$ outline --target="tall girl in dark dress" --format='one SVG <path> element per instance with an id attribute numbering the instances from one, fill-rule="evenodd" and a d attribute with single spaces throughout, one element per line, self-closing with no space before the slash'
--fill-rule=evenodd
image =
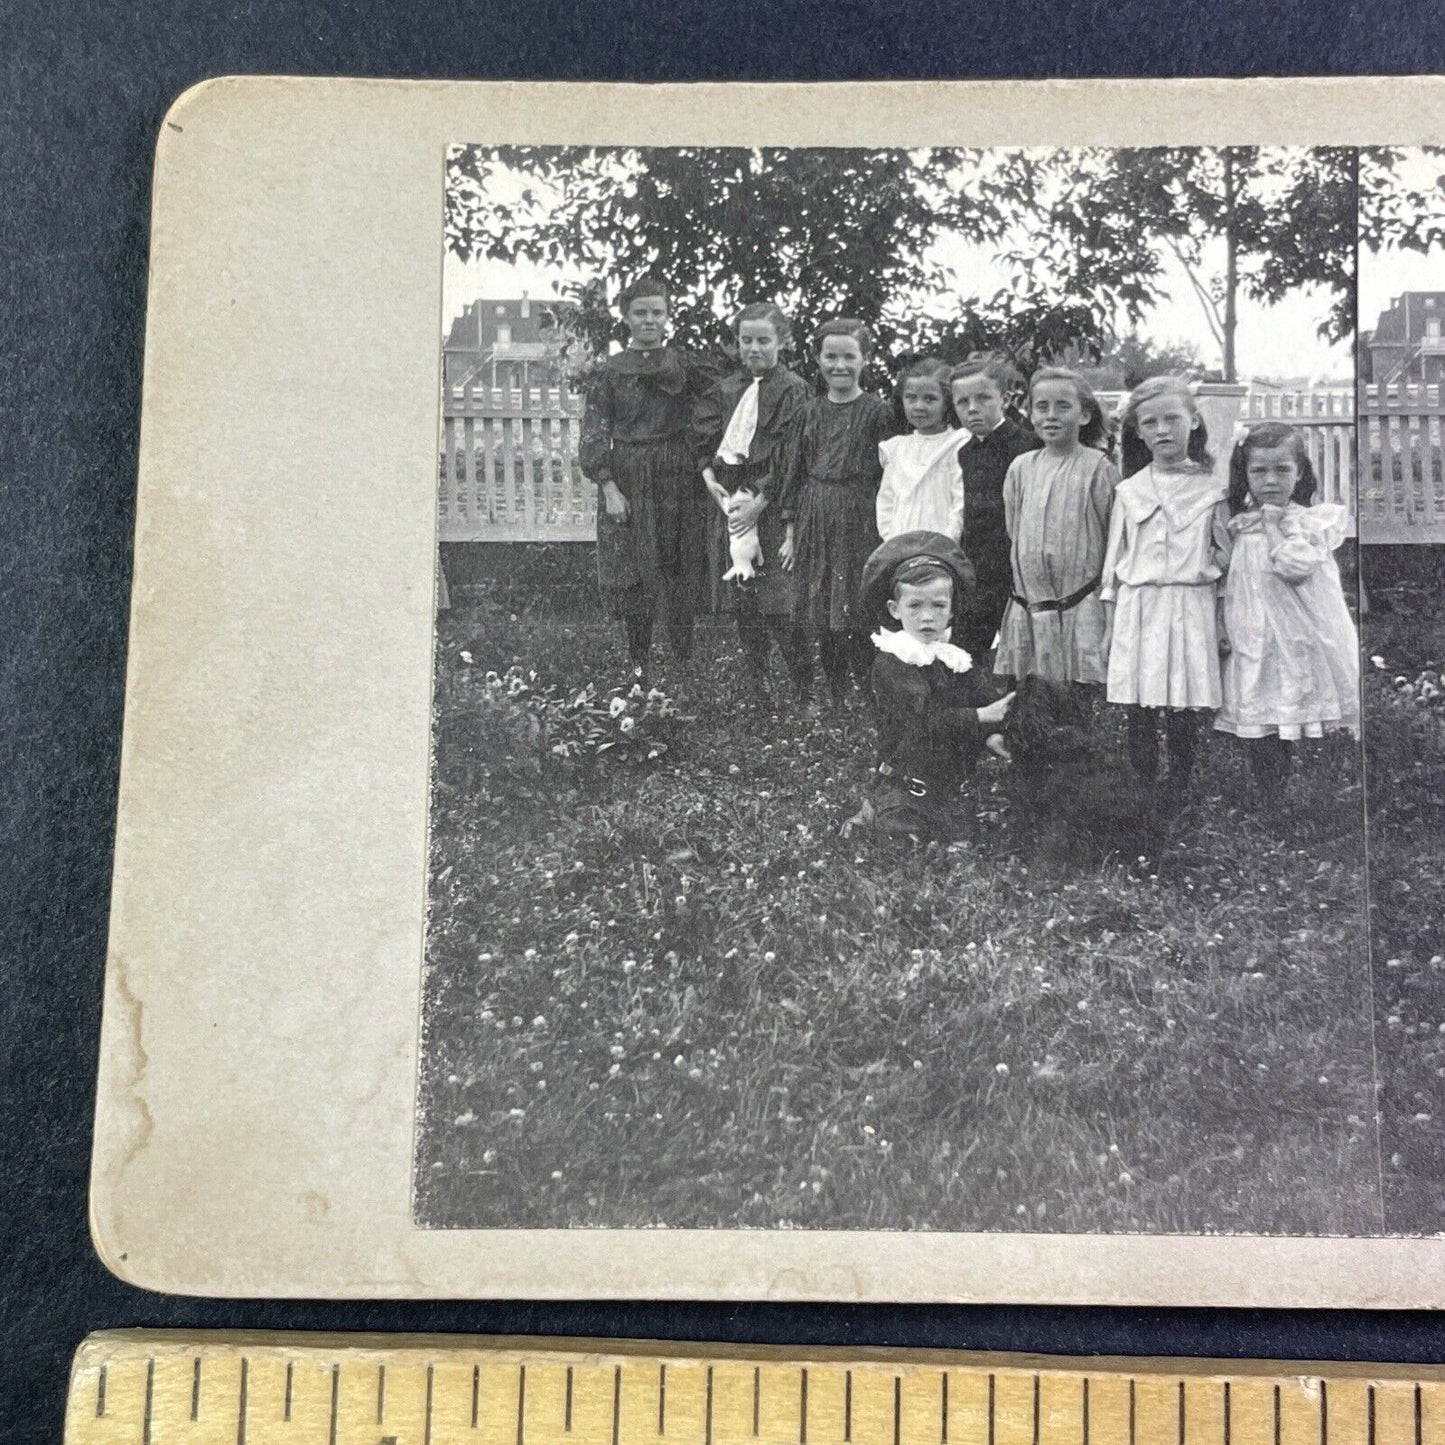
<path id="1" fill-rule="evenodd" d="M 712 379 L 699 360 L 665 344 L 669 296 L 663 283 L 644 277 L 624 290 L 617 303 L 629 333 L 628 348 L 607 358 L 588 390 L 578 457 L 583 473 L 598 486 L 598 576 L 605 603 L 624 624 L 633 678 L 646 679 L 655 616 L 662 614 L 674 655 L 684 663 L 691 655 L 694 618 L 706 578 L 708 498 L 699 473 L 694 414 Z"/>
<path id="2" fill-rule="evenodd" d="M 704 482 L 716 505 L 712 520 L 712 566 L 719 580 L 730 566 L 729 535 L 757 528 L 764 561 L 759 576 L 746 584 L 714 582 L 717 608 L 734 613 L 754 693 L 766 699 L 769 658 L 775 639 L 799 694 L 806 696 L 812 671 L 809 640 L 793 619 L 792 577 L 782 568 L 779 554 L 786 529 L 778 506 L 787 441 L 811 392 L 805 381 L 778 361 L 792 337 L 787 316 L 773 303 L 753 303 L 743 307 L 733 324 L 742 368 L 722 381 L 699 412 L 698 431 L 708 457 L 701 468 Z"/>
<path id="3" fill-rule="evenodd" d="M 783 565 L 794 574 L 794 619 L 819 639 L 822 663 L 835 705 L 844 701 L 850 673 L 863 683 L 872 664 L 872 649 L 858 603 L 864 564 L 880 540 L 876 519 L 876 498 L 883 471 L 878 444 L 899 430 L 892 406 L 858 384 L 871 350 L 869 331 L 860 320 L 838 319 L 825 323 L 814 336 L 818 364 L 827 392 L 810 400 L 798 418 L 780 507 L 786 526 L 782 549 Z"/>

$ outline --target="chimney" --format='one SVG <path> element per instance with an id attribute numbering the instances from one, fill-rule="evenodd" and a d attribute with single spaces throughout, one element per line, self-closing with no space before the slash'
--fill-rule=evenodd
<path id="1" fill-rule="evenodd" d="M 520 311 L 520 315 L 522 319 L 526 319 L 530 317 L 531 306 L 528 292 L 523 290 Z"/>

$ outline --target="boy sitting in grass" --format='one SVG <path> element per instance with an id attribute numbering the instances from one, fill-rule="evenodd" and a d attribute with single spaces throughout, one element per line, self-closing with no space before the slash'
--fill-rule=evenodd
<path id="1" fill-rule="evenodd" d="M 985 748 L 1007 758 L 1000 732 L 1014 693 L 992 701 L 967 652 L 950 641 L 953 626 L 966 607 L 973 582 L 973 567 L 957 543 L 937 532 L 909 532 L 889 540 L 872 552 L 864 568 L 860 594 L 866 617 L 890 617 L 896 626 L 880 626 L 871 639 L 877 653 L 869 675 L 878 718 L 878 757 L 875 794 L 843 826 L 844 837 L 861 827 L 917 841 L 958 837 L 963 821 L 959 790 Z"/>

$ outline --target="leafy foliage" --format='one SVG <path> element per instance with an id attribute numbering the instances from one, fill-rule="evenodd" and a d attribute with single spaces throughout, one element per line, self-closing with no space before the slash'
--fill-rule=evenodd
<path id="1" fill-rule="evenodd" d="M 1192 378 L 1200 377 L 1206 369 L 1204 360 L 1194 343 L 1179 341 L 1157 344 L 1137 332 L 1131 332 L 1110 346 L 1092 363 L 1081 359 L 1074 362 L 1085 378 L 1097 390 L 1131 390 L 1147 378 L 1162 375 L 1180 375 Z"/>
<path id="2" fill-rule="evenodd" d="M 1202 271 L 1203 249 L 1211 239 L 1224 238 L 1238 267 L 1237 285 L 1255 300 L 1271 304 L 1302 285 L 1322 285 L 1331 296 L 1330 310 L 1320 325 L 1321 334 L 1337 340 L 1349 335 L 1353 327 L 1357 194 L 1355 151 L 1351 148 L 1102 148 L 1053 158 L 1049 224 L 1062 239 L 1064 254 L 1077 260 L 1061 280 L 1073 295 L 1091 283 L 1087 260 L 1097 248 L 1133 256 L 1132 269 L 1144 287 L 1159 282 L 1158 243 L 1173 251 L 1185 269 L 1227 355 L 1233 310 L 1227 276 L 1211 277 Z M 1142 304 L 1138 291 L 1123 295 L 1125 303 Z"/>
<path id="3" fill-rule="evenodd" d="M 929 150 L 489 148 L 466 145 L 449 154 L 447 237 L 454 254 L 580 266 L 591 279 L 571 289 L 579 310 L 573 320 L 594 355 L 623 334 L 608 301 L 626 280 L 647 272 L 665 278 L 674 293 L 672 328 L 681 344 L 705 351 L 730 345 L 728 319 L 746 301 L 772 298 L 789 313 L 801 338 L 829 316 L 855 315 L 873 327 L 884 366 L 926 350 L 954 360 L 980 348 L 1003 348 L 1028 367 L 1073 345 L 1092 355 L 1107 340 L 1119 315 L 1138 321 L 1155 293 L 1160 261 L 1128 212 L 1102 192 L 1083 191 L 1061 211 L 1049 198 L 1078 153 Z M 950 302 L 951 282 L 934 247 L 946 235 L 997 247 L 1013 271 L 1008 284 L 990 295 L 965 294 Z M 499 179 L 524 177 L 511 201 Z M 914 304 L 922 296 L 940 303 L 928 313 Z"/>
<path id="4" fill-rule="evenodd" d="M 1388 248 L 1424 253 L 1445 243 L 1445 147 L 1424 147 L 1408 152 L 1398 147 L 1372 147 L 1359 150 L 1359 240 L 1362 248 L 1372 253 Z M 1410 179 L 1412 169 L 1404 164 L 1407 158 L 1418 158 L 1423 165 L 1412 168 L 1416 178 Z M 1427 184 L 1420 184 L 1419 171 L 1434 168 Z"/>
<path id="5" fill-rule="evenodd" d="M 465 790 L 481 804 L 512 798 L 546 806 L 580 785 L 595 785 L 601 770 L 655 765 L 668 751 L 680 723 L 685 722 L 673 700 L 657 688 L 646 691 L 639 685 L 603 692 L 594 681 L 566 691 L 540 682 L 536 672 L 514 664 L 501 674 L 489 670 L 479 682 L 466 676 L 450 690 L 438 720 L 445 747 L 459 748 L 465 756 Z M 474 671 L 472 654 L 463 648 L 455 654 L 464 672 Z"/>

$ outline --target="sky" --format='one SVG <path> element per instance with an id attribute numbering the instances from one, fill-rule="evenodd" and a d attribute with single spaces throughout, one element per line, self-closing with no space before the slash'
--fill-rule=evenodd
<path id="1" fill-rule="evenodd" d="M 1318 327 L 1329 307 L 1329 297 L 1320 287 L 1300 288 L 1275 306 L 1266 307 L 1239 293 L 1236 361 L 1241 377 L 1347 380 L 1354 374 L 1351 344 L 1329 342 L 1319 336 Z M 560 284 L 580 278 L 581 272 L 561 268 L 478 260 L 464 264 L 448 252 L 443 265 L 443 332 L 455 316 L 475 299 L 519 296 L 524 292 L 535 298 L 555 297 Z M 1181 264 L 1165 253 L 1163 293 L 1144 319 L 1139 331 L 1158 345 L 1187 341 L 1195 345 L 1207 368 L 1219 368 L 1222 354 Z M 988 296 L 1006 282 L 1008 272 L 994 260 L 993 249 L 950 236 L 939 241 L 938 254 L 959 278 L 960 291 Z M 1392 258 L 1392 274 L 1427 275 L 1429 267 L 1415 268 L 1415 258 Z M 1383 281 L 1378 290 L 1385 302 L 1402 287 L 1426 284 L 1411 278 L 1402 283 Z M 1206 251 L 1206 264 L 1223 273 L 1223 242 Z M 1363 310 L 1368 326 L 1379 309 L 1371 292 L 1373 310 Z"/>
<path id="2" fill-rule="evenodd" d="M 1386 248 L 1376 254 L 1362 252 L 1359 263 L 1359 318 L 1362 329 L 1373 329 L 1380 312 L 1388 307 L 1393 299 L 1405 290 L 1445 290 L 1445 248 L 1438 248 L 1423 254 Z M 1405 153 L 1397 170 L 1406 182 L 1423 188 L 1438 185 L 1445 170 L 1445 162 L 1416 151 Z"/>

